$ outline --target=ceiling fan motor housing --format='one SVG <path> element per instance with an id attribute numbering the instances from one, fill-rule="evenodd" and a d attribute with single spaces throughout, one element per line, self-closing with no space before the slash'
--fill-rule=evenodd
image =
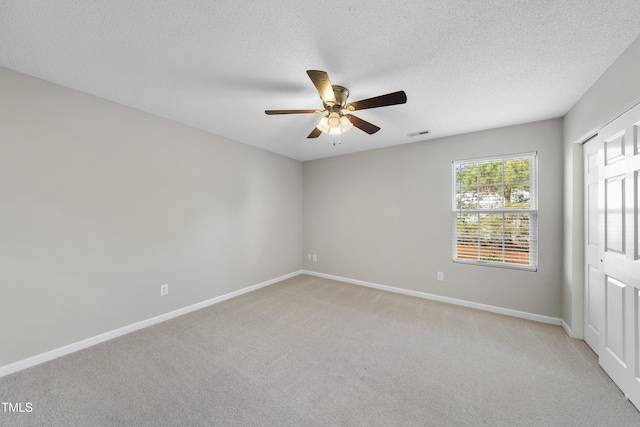
<path id="1" fill-rule="evenodd" d="M 336 102 L 336 104 L 334 108 L 338 106 L 340 110 L 341 109 L 345 108 L 346 102 L 349 95 L 349 91 L 345 87 L 337 85 L 332 85 L 332 88 L 335 96 Z"/>

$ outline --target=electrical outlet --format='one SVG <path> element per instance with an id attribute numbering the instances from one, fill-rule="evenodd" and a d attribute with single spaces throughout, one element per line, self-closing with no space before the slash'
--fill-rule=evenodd
<path id="1" fill-rule="evenodd" d="M 317 260 L 317 256 L 315 254 L 312 256 L 312 259 L 315 263 Z"/>
<path id="2" fill-rule="evenodd" d="M 444 280 L 444 276 L 443 272 L 437 272 L 437 279 L 438 281 L 442 281 Z"/>
<path id="3" fill-rule="evenodd" d="M 160 290 L 160 295 L 163 296 L 167 295 L 169 290 L 169 285 L 167 284 L 163 284 L 165 285 L 161 285 Z"/>

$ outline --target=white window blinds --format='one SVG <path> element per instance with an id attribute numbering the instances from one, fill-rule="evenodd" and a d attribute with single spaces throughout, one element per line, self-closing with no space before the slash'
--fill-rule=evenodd
<path id="1" fill-rule="evenodd" d="M 488 158 L 457 161 L 453 162 L 453 262 L 460 262 L 532 270 L 537 270 L 537 153 L 526 153 Z"/>

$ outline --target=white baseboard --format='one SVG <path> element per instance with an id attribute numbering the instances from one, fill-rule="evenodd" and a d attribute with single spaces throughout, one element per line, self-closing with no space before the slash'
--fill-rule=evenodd
<path id="1" fill-rule="evenodd" d="M 525 312 L 499 307 L 463 300 L 415 291 L 384 285 L 353 279 L 346 278 L 307 270 L 303 270 L 303 274 L 305 274 L 358 285 L 422 298 L 462 306 L 505 315 L 556 325 L 560 325 L 563 323 L 561 319 L 532 313 Z"/>
<path id="2" fill-rule="evenodd" d="M 565 331 L 569 337 L 572 337 L 572 330 L 569 326 L 564 320 L 565 319 L 561 319 L 561 325 L 562 327 Z"/>
<path id="3" fill-rule="evenodd" d="M 303 270 L 300 270 L 226 294 L 198 303 L 151 318 L 107 332 L 43 353 L 0 367 L 0 378 L 5 376 L 54 359 L 127 334 L 180 316 L 215 304 L 229 299 L 258 289 L 298 275 L 303 274 Z"/>

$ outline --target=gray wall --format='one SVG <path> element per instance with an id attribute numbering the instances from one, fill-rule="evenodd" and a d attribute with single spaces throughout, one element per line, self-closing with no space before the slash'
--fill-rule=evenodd
<path id="1" fill-rule="evenodd" d="M 562 118 L 485 131 L 306 162 L 304 168 L 304 254 L 317 254 L 317 262 L 304 260 L 304 269 L 338 276 L 553 317 L 561 317 L 562 229 Z M 539 151 L 539 268 L 537 273 L 452 263 L 451 162 L 455 160 L 528 151 Z M 436 281 L 436 271 L 444 272 L 444 282 Z"/>
<path id="2" fill-rule="evenodd" d="M 582 338 L 583 334 L 584 238 L 582 145 L 574 144 L 583 140 L 630 106 L 640 101 L 640 38 L 637 38 L 583 96 L 565 116 L 564 125 L 564 240 L 565 244 L 563 258 L 564 265 L 563 278 L 563 318 L 572 330 L 572 337 Z"/>
<path id="3" fill-rule="evenodd" d="M 93 336 L 302 269 L 302 163 L 24 75 L 0 68 L 0 295 L 1 366 Z M 169 296 L 159 297 L 159 287 L 167 282 L 170 286 Z"/>

